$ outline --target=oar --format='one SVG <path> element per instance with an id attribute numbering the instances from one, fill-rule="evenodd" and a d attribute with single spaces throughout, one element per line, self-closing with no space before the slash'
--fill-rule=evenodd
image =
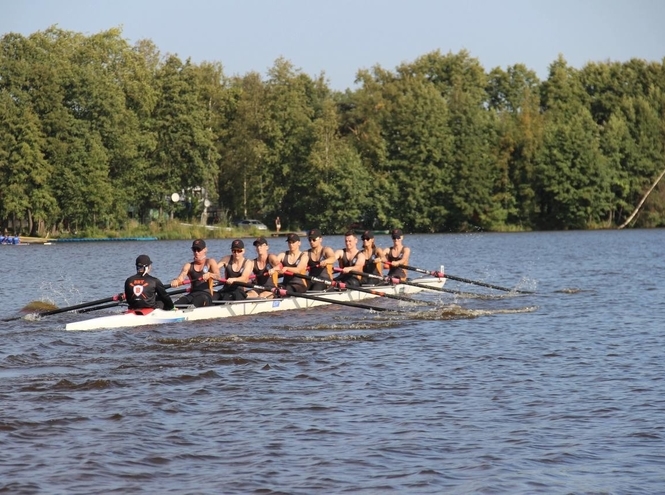
<path id="1" fill-rule="evenodd" d="M 406 265 L 399 265 L 399 267 L 409 270 L 437 277 L 441 277 L 461 282 L 495 289 L 510 292 L 514 292 L 528 294 L 533 294 L 533 292 L 503 287 L 496 285 L 478 281 L 471 280 L 451 275 L 437 271 L 431 271 Z M 392 265 L 389 261 L 387 264 Z"/>
<path id="2" fill-rule="evenodd" d="M 325 285 L 332 287 L 336 287 L 342 290 L 349 290 L 361 292 L 402 301 L 413 303 L 430 304 L 423 301 L 419 301 L 408 297 L 390 294 L 366 288 L 351 286 L 345 283 L 333 280 L 329 280 L 318 277 L 285 271 L 285 275 L 290 276 L 294 276 L 314 282 L 322 283 Z M 342 268 L 335 268 L 334 271 L 342 271 Z"/>
<path id="3" fill-rule="evenodd" d="M 41 317 L 45 316 L 49 316 L 62 313 L 101 305 L 112 302 L 120 302 L 124 293 L 120 293 L 110 297 L 75 305 L 42 312 L 35 312 L 34 314 Z M 8 318 L 0 320 L 4 322 L 14 321 L 23 318 L 25 315 Z M 188 280 L 184 280 L 182 284 L 187 284 L 192 283 Z M 181 289 L 184 293 L 187 289 Z M 174 294 L 179 292 L 173 292 Z"/>
<path id="4" fill-rule="evenodd" d="M 48 316 L 66 312 L 99 305 L 115 301 L 119 302 L 120 298 L 118 294 L 114 295 L 114 296 L 89 302 L 48 311 L 35 313 L 39 316 Z M 23 316 L 19 316 L 1 320 L 4 322 L 17 320 L 23 318 Z"/>
<path id="5" fill-rule="evenodd" d="M 86 308 L 76 311 L 79 314 L 86 313 L 103 309 L 107 309 L 119 306 L 123 303 L 119 301 L 117 302 L 113 302 L 108 304 L 92 307 Z"/>
<path id="6" fill-rule="evenodd" d="M 85 313 L 99 310 L 103 309 L 107 309 L 121 305 L 124 301 L 124 298 L 121 302 L 120 299 L 116 302 L 111 302 L 111 303 L 93 307 L 81 309 L 76 313 Z M 172 291 L 168 292 L 169 296 L 175 295 L 179 294 L 184 293 L 190 290 L 189 286 L 188 288 L 179 289 Z"/>
<path id="7" fill-rule="evenodd" d="M 386 277 L 355 271 L 350 271 L 351 274 L 364 276 L 375 280 L 388 282 L 393 285 L 402 284 L 421 288 L 427 290 L 443 292 L 470 297 L 477 297 L 478 294 L 464 292 L 438 287 L 434 287 L 424 284 L 408 281 L 403 281 L 396 277 Z M 335 268 L 334 271 L 342 271 L 338 268 Z"/>
<path id="8" fill-rule="evenodd" d="M 335 304 L 364 309 L 378 311 L 387 311 L 388 308 L 377 307 L 363 304 L 344 301 L 338 301 L 308 294 L 296 292 L 278 288 L 273 288 L 241 282 L 236 282 L 236 284 L 259 291 L 268 291 L 281 296 L 290 296 L 319 301 L 331 304 Z"/>

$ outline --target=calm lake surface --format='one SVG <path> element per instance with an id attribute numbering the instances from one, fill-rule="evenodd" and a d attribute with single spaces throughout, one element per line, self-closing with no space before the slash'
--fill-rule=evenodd
<path id="1" fill-rule="evenodd" d="M 479 298 L 436 292 L 414 296 L 433 304 L 426 306 L 388 300 L 370 301 L 395 311 L 377 312 L 339 306 L 230 319 L 134 329 L 66 332 L 66 322 L 97 316 L 112 310 L 4 322 L 0 364 L 0 493 L 23 494 L 191 494 L 576 493 L 665 493 L 665 230 L 498 234 L 407 235 L 404 243 L 412 248 L 411 265 L 436 271 L 442 265 L 453 276 L 536 292 L 527 296 L 449 281 L 445 287 L 485 295 Z M 154 262 L 153 273 L 164 281 L 174 278 L 190 255 L 190 241 L 104 242 L 0 247 L 4 278 L 0 318 L 14 317 L 30 300 L 47 299 L 62 307 L 103 298 L 120 292 L 138 254 L 148 253 Z M 230 239 L 209 241 L 209 254 L 217 259 L 230 251 Z M 342 236 L 326 236 L 324 244 L 343 248 Z M 271 240 L 271 252 L 285 249 L 284 238 Z M 377 244 L 389 246 L 388 236 L 377 236 Z"/>

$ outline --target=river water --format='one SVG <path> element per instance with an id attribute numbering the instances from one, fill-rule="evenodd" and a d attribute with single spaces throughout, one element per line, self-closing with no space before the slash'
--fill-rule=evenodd
<path id="1" fill-rule="evenodd" d="M 616 231 L 498 234 L 406 235 L 405 244 L 413 248 L 411 265 L 436 270 L 443 264 L 452 276 L 536 292 L 527 296 L 449 280 L 445 287 L 479 294 L 483 297 L 435 292 L 414 296 L 432 304 L 423 306 L 383 299 L 375 303 L 393 309 L 378 313 L 342 306 L 139 329 L 65 332 L 64 324 L 112 310 L 4 322 L 0 367 L 0 494 L 71 494 L 148 493 L 172 494 L 457 493 L 665 493 L 665 329 L 665 230 L 628 230 Z M 190 256 L 189 241 L 153 242 L 104 242 L 0 247 L 3 272 L 0 318 L 12 317 L 31 300 L 46 299 L 61 307 L 111 296 L 120 291 L 139 253 L 149 254 L 154 263 L 153 274 L 168 282 Z M 230 240 L 209 241 L 209 254 L 217 258 L 230 251 Z M 330 235 L 323 240 L 334 248 L 343 248 L 343 237 Z M 271 251 L 283 250 L 284 238 L 271 240 Z M 387 236 L 377 236 L 378 244 L 389 246 Z"/>

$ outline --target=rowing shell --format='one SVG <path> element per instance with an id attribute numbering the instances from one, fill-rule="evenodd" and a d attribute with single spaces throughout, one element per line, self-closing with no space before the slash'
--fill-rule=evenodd
<path id="1" fill-rule="evenodd" d="M 145 311 L 128 311 L 124 313 L 90 319 L 67 324 L 65 329 L 74 331 L 134 327 L 141 326 L 223 318 L 252 315 L 269 312 L 303 309 L 340 302 L 353 302 L 375 297 L 374 294 L 350 290 L 338 292 L 308 292 L 304 295 L 317 295 L 317 300 L 294 296 L 275 299 L 249 299 L 242 301 L 231 301 L 200 308 L 188 308 L 166 311 L 158 309 Z M 411 294 L 421 292 L 423 288 L 410 285 L 397 284 L 392 286 L 371 286 L 374 291 L 390 294 Z M 415 280 L 418 284 L 441 288 L 446 280 L 441 278 L 424 277 Z M 325 298 L 331 302 L 321 301 Z"/>

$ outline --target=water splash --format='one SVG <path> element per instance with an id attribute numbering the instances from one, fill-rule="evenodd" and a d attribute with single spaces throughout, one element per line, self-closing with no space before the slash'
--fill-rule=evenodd
<path id="1" fill-rule="evenodd" d="M 582 289 L 572 287 L 574 288 L 565 288 L 555 291 L 555 292 L 567 294 L 576 294 L 582 292 Z"/>
<path id="2" fill-rule="evenodd" d="M 466 308 L 456 305 L 452 305 L 432 311 L 419 313 L 411 315 L 412 318 L 422 320 L 446 320 L 469 319 L 500 314 L 515 314 L 535 312 L 539 306 L 530 306 L 519 308 L 493 309 L 476 309 Z"/>

